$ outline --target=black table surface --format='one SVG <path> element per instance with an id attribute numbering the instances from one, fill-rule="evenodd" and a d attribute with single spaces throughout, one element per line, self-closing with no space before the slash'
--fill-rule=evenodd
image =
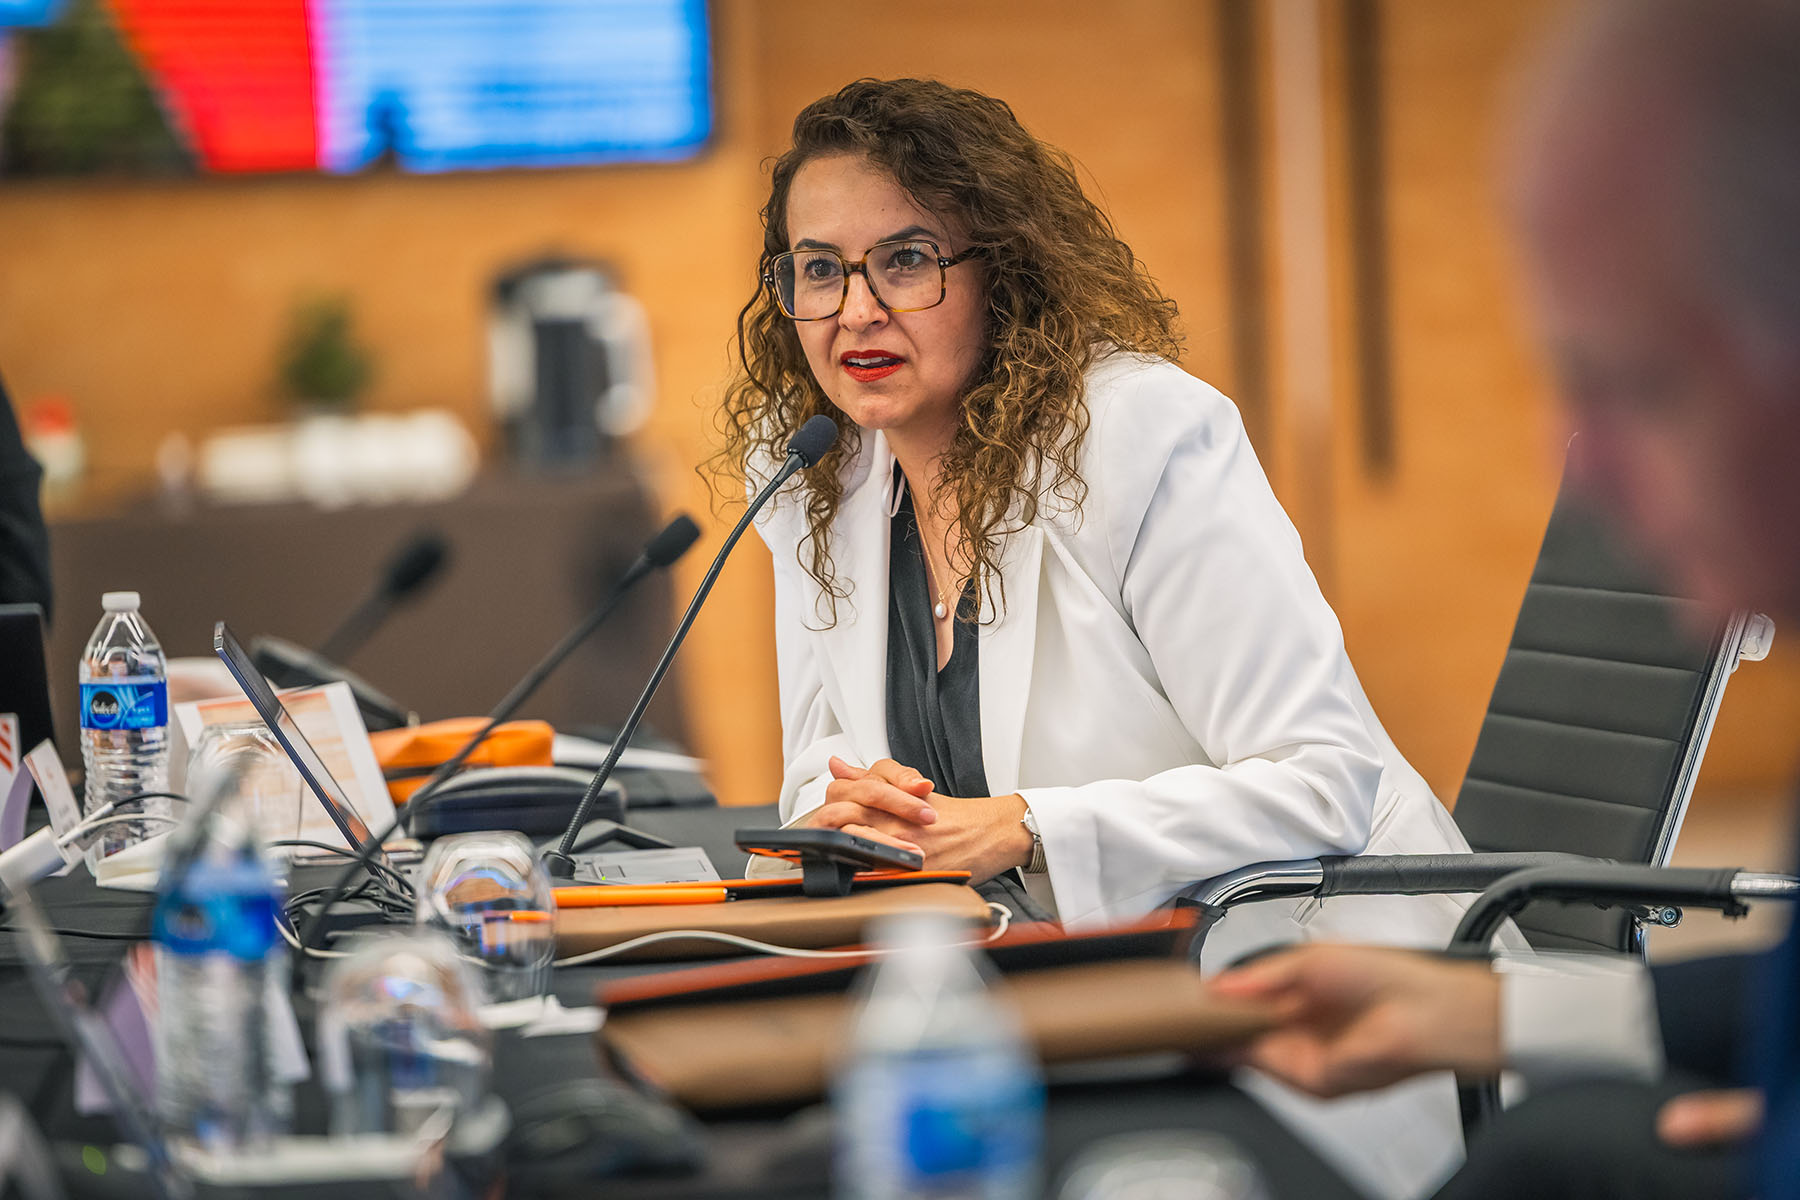
<path id="1" fill-rule="evenodd" d="M 1079 1152 L 1112 1135 L 1164 1131 L 1210 1131 L 1224 1134 L 1259 1163 L 1275 1200 L 1288 1197 L 1355 1198 L 1356 1192 L 1255 1102 L 1217 1077 L 1196 1073 L 1162 1077 L 1052 1083 L 1047 1111 L 1046 1178 L 1052 1181 Z M 795 1111 L 758 1112 L 708 1120 L 702 1134 L 705 1162 L 701 1171 L 674 1177 L 615 1178 L 606 1184 L 607 1196 L 648 1200 L 699 1200 L 765 1196 L 824 1197 L 831 1194 L 830 1120 L 823 1105 Z M 17 1096 L 51 1140 L 107 1144 L 119 1138 L 109 1118 L 78 1116 L 73 1103 L 73 1060 L 30 985 L 15 934 L 0 929 L 0 1088 Z M 44 881 L 33 890 L 62 936 L 75 975 L 94 995 L 109 984 L 127 947 L 147 929 L 149 896 L 101 889 L 79 867 L 69 877 Z M 507 1042 L 509 1061 L 496 1064 L 495 1088 L 502 1097 L 560 1074 L 568 1078 L 611 1074 L 599 1063 L 592 1037 L 584 1036 Z M 597 987 L 611 979 L 673 965 L 623 964 L 557 969 L 552 988 L 566 1005 L 591 1005 Z M 744 820 L 730 810 L 718 810 L 709 817 L 688 813 L 665 825 L 647 815 L 638 824 L 677 835 L 711 823 L 721 828 Z M 297 1123 L 305 1131 L 322 1118 L 319 1097 L 297 1099 Z M 539 1194 L 593 1195 L 593 1180 L 551 1188 Z M 297 1005 L 304 1026 L 310 1026 L 310 1012 L 304 1000 Z"/>

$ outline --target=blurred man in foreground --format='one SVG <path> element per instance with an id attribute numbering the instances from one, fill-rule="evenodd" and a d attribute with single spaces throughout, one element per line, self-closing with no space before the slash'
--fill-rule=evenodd
<path id="1" fill-rule="evenodd" d="M 1756 608 L 1800 624 L 1800 2 L 1776 0 L 1625 0 L 1591 5 L 1553 47 L 1536 79 L 1516 172 L 1516 205 L 1539 322 L 1576 429 L 1576 476 L 1685 592 L 1721 607 Z M 1591 1082 L 1538 1095 L 1475 1142 L 1470 1162 L 1444 1195 L 1800 1195 L 1800 943 L 1793 932 L 1762 963 L 1723 959 L 1655 972 L 1654 985 L 1630 970 L 1513 972 L 1396 951 L 1319 944 L 1268 958 L 1215 980 L 1218 992 L 1272 1001 L 1285 1023 L 1252 1047 L 1250 1062 L 1299 1086 L 1330 1096 L 1374 1087 L 1443 1066 L 1474 1074 L 1552 1063 Z"/>

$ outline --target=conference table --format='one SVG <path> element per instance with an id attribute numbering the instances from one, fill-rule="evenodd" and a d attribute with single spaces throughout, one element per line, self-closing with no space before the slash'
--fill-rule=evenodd
<path id="1" fill-rule="evenodd" d="M 1204 1131 L 1222 1134 L 1257 1162 L 1273 1200 L 1295 1197 L 1354 1200 L 1358 1193 L 1263 1109 L 1216 1074 L 1197 1068 L 1145 1073 L 1122 1069 L 1051 1075 L 1046 1118 L 1045 1185 L 1050 1188 L 1079 1154 L 1117 1135 Z M 700 1164 L 678 1172 L 618 1174 L 601 1183 L 593 1176 L 511 1178 L 508 1195 L 604 1196 L 626 1200 L 729 1200 L 764 1196 L 825 1197 L 833 1195 L 830 1113 L 824 1104 L 711 1114 L 701 1123 L 682 1113 L 665 1113 L 695 1133 Z M 15 934 L 0 929 L 0 1089 L 15 1094 L 55 1146 L 74 1195 L 141 1195 L 142 1179 L 120 1170 L 97 1176 L 80 1166 L 82 1147 L 115 1145 L 121 1138 L 108 1117 L 81 1116 L 74 1105 L 74 1062 L 29 984 Z M 80 867 L 66 877 L 46 880 L 34 891 L 62 938 L 77 977 L 92 995 L 104 995 L 128 946 L 145 935 L 150 898 L 144 894 L 99 889 Z M 592 1033 L 526 1038 L 503 1035 L 495 1043 L 494 1091 L 511 1105 L 525 1105 L 550 1085 L 587 1078 L 618 1082 Z M 708 808 L 633 812 L 631 824 L 679 844 L 701 846 L 727 874 L 735 874 L 740 853 L 730 846 L 732 829 L 771 823 L 759 810 Z M 566 1007 L 593 1005 L 597 989 L 618 980 L 693 964 L 632 963 L 556 968 L 551 989 Z M 303 1084 L 295 1095 L 298 1132 L 323 1130 L 325 1100 L 315 1087 Z M 393 1193 L 333 1186 L 334 1200 Z M 303 995 L 295 1006 L 309 1040 L 314 1013 Z M 333 876 L 335 868 L 296 868 L 294 886 L 303 886 L 303 869 Z M 644 1095 L 647 1110 L 669 1102 Z"/>

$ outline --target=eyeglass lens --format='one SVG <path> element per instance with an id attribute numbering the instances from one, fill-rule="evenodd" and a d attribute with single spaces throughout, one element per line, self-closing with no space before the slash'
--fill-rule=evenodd
<path id="1" fill-rule="evenodd" d="M 922 241 L 898 241 L 873 246 L 864 257 L 865 277 L 878 300 L 891 311 L 913 311 L 934 306 L 943 299 L 944 277 L 936 245 Z M 796 319 L 818 319 L 838 313 L 847 295 L 848 277 L 845 261 L 833 251 L 808 249 L 778 255 L 771 266 L 778 299 L 785 314 Z"/>

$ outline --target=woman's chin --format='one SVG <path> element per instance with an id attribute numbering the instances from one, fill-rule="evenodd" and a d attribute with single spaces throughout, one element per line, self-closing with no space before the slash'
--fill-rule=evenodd
<path id="1" fill-rule="evenodd" d="M 850 397 L 834 398 L 834 402 L 858 427 L 866 432 L 903 433 L 912 428 L 925 426 L 929 423 L 920 405 L 888 397 L 863 395 Z"/>
<path id="2" fill-rule="evenodd" d="M 904 426 L 910 413 L 899 406 L 877 402 L 851 401 L 839 402 L 838 406 L 858 427 L 866 432 L 889 431 Z"/>

